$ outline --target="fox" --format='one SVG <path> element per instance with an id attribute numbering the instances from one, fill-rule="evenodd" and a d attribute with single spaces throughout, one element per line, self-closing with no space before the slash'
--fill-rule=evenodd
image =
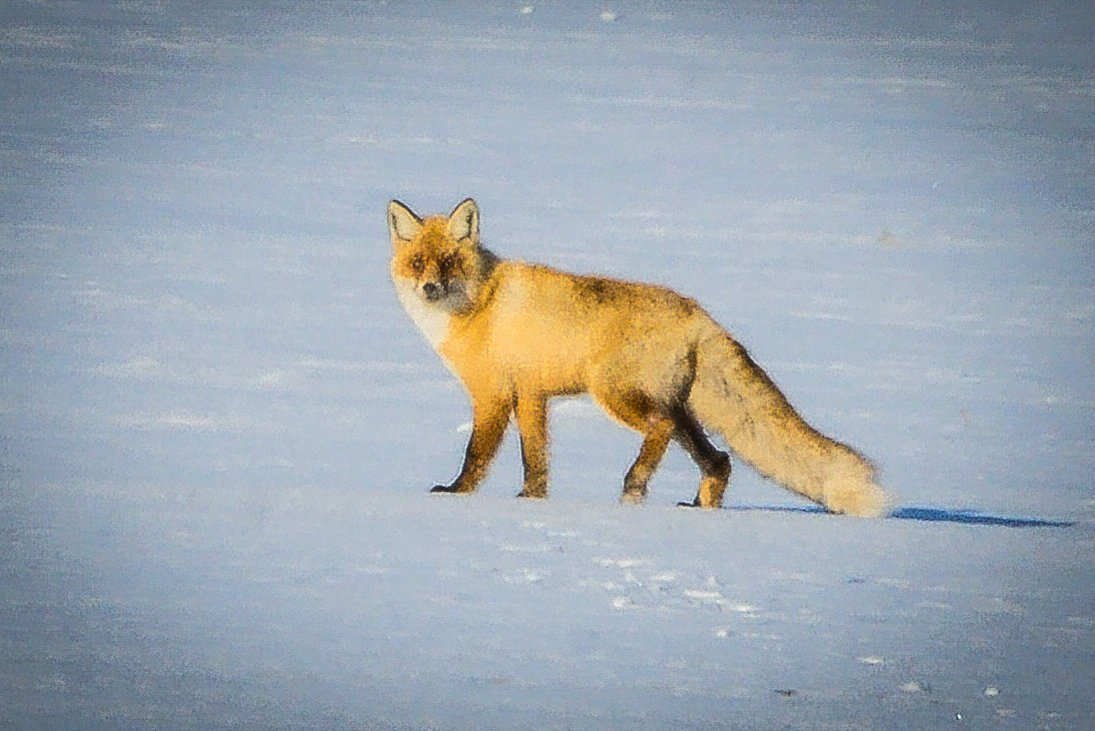
<path id="1" fill-rule="evenodd" d="M 829 438 L 808 424 L 749 353 L 695 301 L 662 286 L 564 272 L 542 265 L 500 258 L 480 243 L 480 207 L 468 197 L 449 214 L 420 217 L 398 199 L 389 201 L 388 219 L 392 253 L 390 273 L 399 303 L 464 388 L 472 406 L 472 427 L 460 472 L 452 483 L 433 486 L 431 493 L 470 494 L 478 489 L 512 419 L 517 423 L 524 480 L 518 498 L 548 497 L 548 401 L 554 397 L 586 393 L 615 420 L 643 436 L 638 454 L 624 475 L 621 503 L 636 504 L 646 499 L 649 482 L 672 441 L 682 447 L 700 469 L 700 482 L 695 498 L 680 505 L 720 509 L 731 474 L 731 456 L 710 442 L 708 431 L 720 436 L 730 451 L 770 479 L 832 512 L 858 516 L 880 516 L 892 502 L 889 493 L 876 483 L 874 465 L 852 447 Z"/>

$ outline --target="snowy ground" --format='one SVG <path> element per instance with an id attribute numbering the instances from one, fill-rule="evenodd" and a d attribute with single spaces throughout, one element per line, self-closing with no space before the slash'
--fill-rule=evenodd
<path id="1" fill-rule="evenodd" d="M 8 0 L 0 12 L 0 727 L 21 728 L 397 727 L 1092 728 L 1095 718 L 1095 16 L 1084 3 L 930 4 L 618 3 L 80 2 Z M 684 456 L 671 453 L 642 509 L 617 506 L 618 485 L 639 441 L 579 399 L 555 407 L 552 498 L 540 504 L 514 500 L 521 468 L 511 439 L 479 495 L 461 500 L 425 494 L 457 471 L 469 412 L 462 391 L 400 311 L 388 281 L 384 205 L 396 196 L 423 212 L 444 212 L 469 194 L 482 205 L 484 238 L 499 254 L 670 285 L 696 297 L 744 342 L 812 423 L 872 456 L 902 503 L 892 519 L 864 521 L 819 514 L 741 465 L 723 511 L 713 514 L 672 508 L 695 491 L 696 472 Z"/>

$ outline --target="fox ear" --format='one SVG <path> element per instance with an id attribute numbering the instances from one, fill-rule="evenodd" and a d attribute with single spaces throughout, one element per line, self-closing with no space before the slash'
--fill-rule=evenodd
<path id="1" fill-rule="evenodd" d="M 468 240 L 474 246 L 479 245 L 479 209 L 474 199 L 468 198 L 458 205 L 449 216 L 448 231 L 454 240 L 459 241 Z"/>
<path id="2" fill-rule="evenodd" d="M 414 239 L 422 229 L 422 220 L 404 204 L 397 200 L 391 200 L 388 207 L 388 218 L 391 240 L 394 245 Z"/>

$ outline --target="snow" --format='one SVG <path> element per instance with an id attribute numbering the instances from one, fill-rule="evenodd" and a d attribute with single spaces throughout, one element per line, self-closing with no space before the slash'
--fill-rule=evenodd
<path id="1" fill-rule="evenodd" d="M 23 728 L 398 727 L 1087 728 L 1095 725 L 1095 368 L 1095 17 L 1085 5 L 668 3 L 76 2 L 12 0 L 0 12 L 0 727 Z M 484 238 L 500 255 L 668 285 L 695 297 L 744 343 L 810 421 L 872 457 L 901 504 L 890 519 L 867 521 L 821 514 L 738 463 L 724 510 L 710 513 L 673 507 L 694 494 L 697 476 L 686 456 L 670 453 L 643 507 L 617 505 L 622 476 L 639 443 L 581 398 L 552 408 L 552 494 L 546 502 L 516 501 L 521 465 L 511 436 L 479 494 L 465 498 L 426 494 L 457 471 L 470 415 L 464 394 L 400 308 L 387 274 L 386 202 L 397 197 L 422 213 L 445 212 L 468 195 L 480 202 Z"/>

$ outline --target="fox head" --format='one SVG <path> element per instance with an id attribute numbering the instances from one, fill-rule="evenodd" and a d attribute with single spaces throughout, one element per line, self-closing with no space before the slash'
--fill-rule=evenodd
<path id="1" fill-rule="evenodd" d="M 484 253 L 479 244 L 479 213 L 477 203 L 469 198 L 458 205 L 448 217 L 434 216 L 422 219 L 401 202 L 393 200 L 389 203 L 388 216 L 390 235 L 394 251 L 391 268 L 391 274 L 401 298 L 411 296 L 430 308 L 449 313 L 457 313 L 468 309 L 474 302 L 477 286 L 483 275 Z"/>

